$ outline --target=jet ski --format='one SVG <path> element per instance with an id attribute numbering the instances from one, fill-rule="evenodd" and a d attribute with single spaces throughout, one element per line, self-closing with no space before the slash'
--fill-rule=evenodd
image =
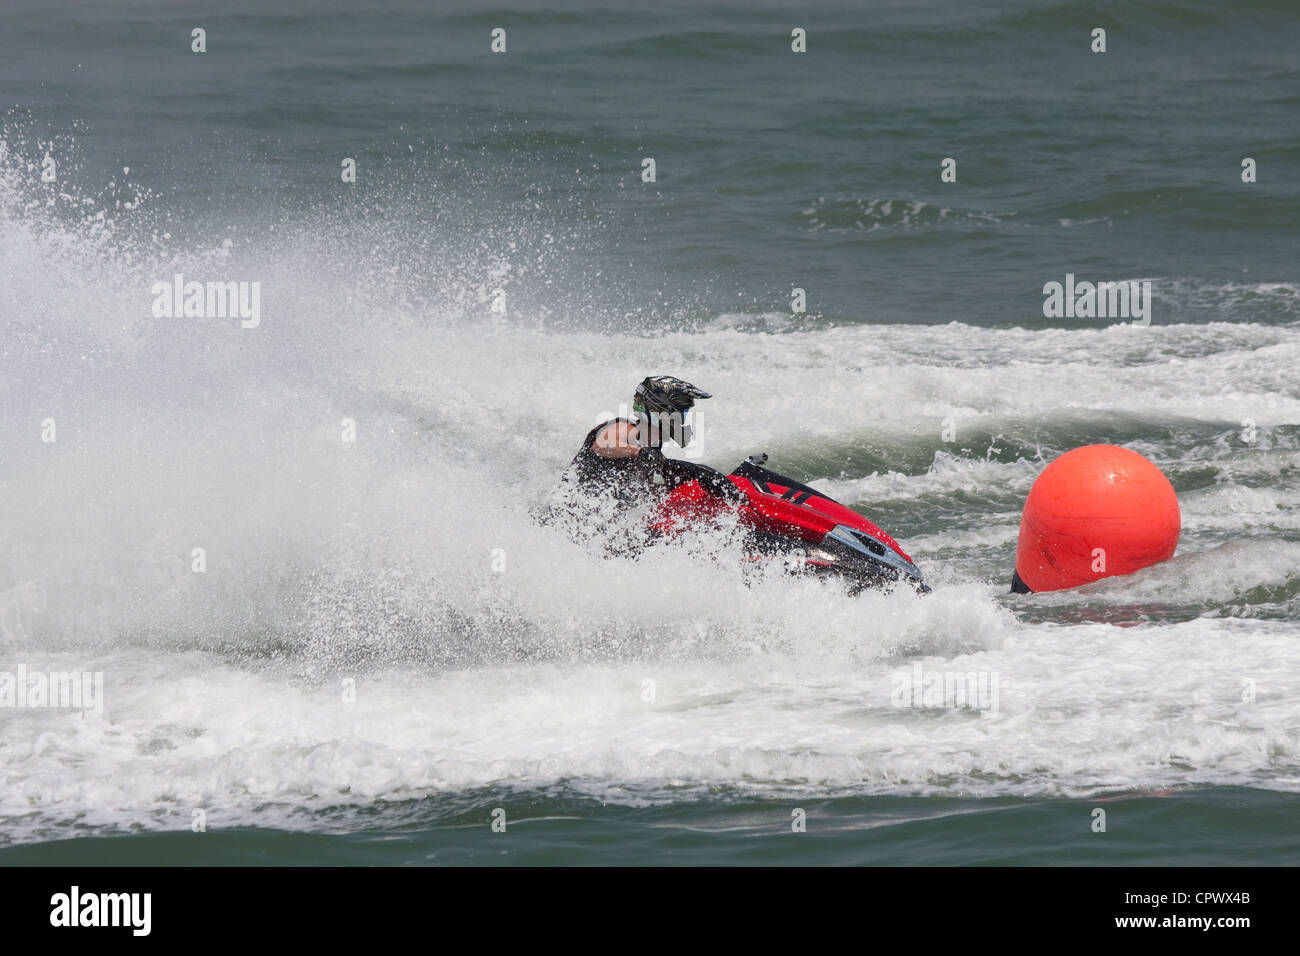
<path id="1" fill-rule="evenodd" d="M 901 582 L 923 593 L 930 591 L 919 568 L 895 540 L 865 517 L 806 485 L 766 469 L 767 454 L 751 456 L 726 476 L 737 492 L 728 500 L 706 491 L 698 480 L 686 482 L 672 491 L 651 520 L 651 535 L 671 537 L 722 525 L 728 513 L 736 515 L 743 530 L 747 558 L 756 562 L 779 561 L 790 571 L 837 577 L 847 581 L 853 594 L 868 588 L 890 588 Z"/>

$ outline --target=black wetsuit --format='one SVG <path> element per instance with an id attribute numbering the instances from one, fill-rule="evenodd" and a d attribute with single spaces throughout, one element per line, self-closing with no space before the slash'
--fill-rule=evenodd
<path id="1" fill-rule="evenodd" d="M 635 456 L 620 458 L 607 458 L 596 453 L 593 447 L 597 437 L 608 426 L 618 423 L 637 424 L 626 419 L 615 419 L 601 423 L 588 433 L 580 450 L 573 460 L 570 471 L 580 486 L 594 494 L 611 495 L 622 503 L 629 505 L 645 501 L 648 495 L 665 496 L 679 486 L 691 481 L 699 481 L 702 487 L 711 494 L 730 500 L 743 501 L 745 497 L 724 474 L 708 466 L 666 457 L 658 447 L 643 447 Z"/>

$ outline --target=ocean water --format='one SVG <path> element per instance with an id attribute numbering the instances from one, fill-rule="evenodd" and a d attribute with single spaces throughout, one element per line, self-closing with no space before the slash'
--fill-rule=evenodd
<path id="1" fill-rule="evenodd" d="M 1067 4 L 1029 0 L 779 4 L 413 3 L 8 3 L 0 25 L 0 672 L 100 674 L 99 710 L 0 706 L 0 863 L 1279 864 L 1300 859 L 1300 414 L 1300 6 L 1279 0 Z M 832 584 L 774 574 L 746 582 L 723 539 L 613 561 L 534 518 L 586 432 L 658 372 L 708 388 L 691 457 L 727 469 L 749 453 L 864 512 L 902 542 L 935 592 L 850 595 Z M 1021 505 L 1038 471 L 1060 452 L 1092 442 L 1124 444 L 1157 462 L 1179 493 L 1184 531 L 1174 559 L 1144 572 L 1053 595 L 1008 595 Z M 1043 317 L 1044 283 L 1149 279 L 1150 321 Z M 154 283 L 258 282 L 259 321 L 154 316 Z M 917 675 L 978 675 L 976 702 L 899 703 Z M 1106 29 L 1107 52 L 1089 52 L 1094 27 Z M 807 53 L 790 51 L 793 28 L 807 30 Z"/>

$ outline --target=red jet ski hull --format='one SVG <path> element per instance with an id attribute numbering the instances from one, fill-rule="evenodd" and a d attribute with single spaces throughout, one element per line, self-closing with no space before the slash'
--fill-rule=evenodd
<path id="1" fill-rule="evenodd" d="M 920 570 L 897 541 L 868 519 L 818 491 L 747 461 L 727 476 L 739 493 L 731 503 L 709 493 L 696 481 L 681 485 L 670 494 L 652 527 L 659 534 L 673 536 L 689 531 L 721 526 L 726 515 L 736 513 L 747 533 L 747 548 L 754 557 L 793 559 L 798 567 L 843 577 L 857 588 L 886 586 L 901 581 L 928 592 Z"/>

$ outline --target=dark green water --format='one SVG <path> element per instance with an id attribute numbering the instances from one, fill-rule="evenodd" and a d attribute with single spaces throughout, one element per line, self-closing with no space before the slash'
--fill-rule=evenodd
<path id="1" fill-rule="evenodd" d="M 492 794 L 466 795 L 483 800 L 481 808 L 449 815 L 433 799 L 393 808 L 388 826 L 335 833 L 240 828 L 222 832 L 153 833 L 64 840 L 2 851 L 0 860 L 9 865 L 120 866 L 380 865 L 385 866 L 642 865 L 1113 866 L 1293 865 L 1300 856 L 1300 842 L 1291 823 L 1296 801 L 1291 795 L 1225 787 L 1210 791 L 1117 796 L 1098 801 L 881 797 L 805 801 L 806 830 L 794 832 L 787 803 L 744 802 L 700 807 L 635 810 L 538 795 L 532 800 L 508 802 L 505 830 L 490 828 Z M 1093 831 L 1095 808 L 1106 810 L 1106 831 Z M 328 813 L 317 823 L 330 827 Z"/>

